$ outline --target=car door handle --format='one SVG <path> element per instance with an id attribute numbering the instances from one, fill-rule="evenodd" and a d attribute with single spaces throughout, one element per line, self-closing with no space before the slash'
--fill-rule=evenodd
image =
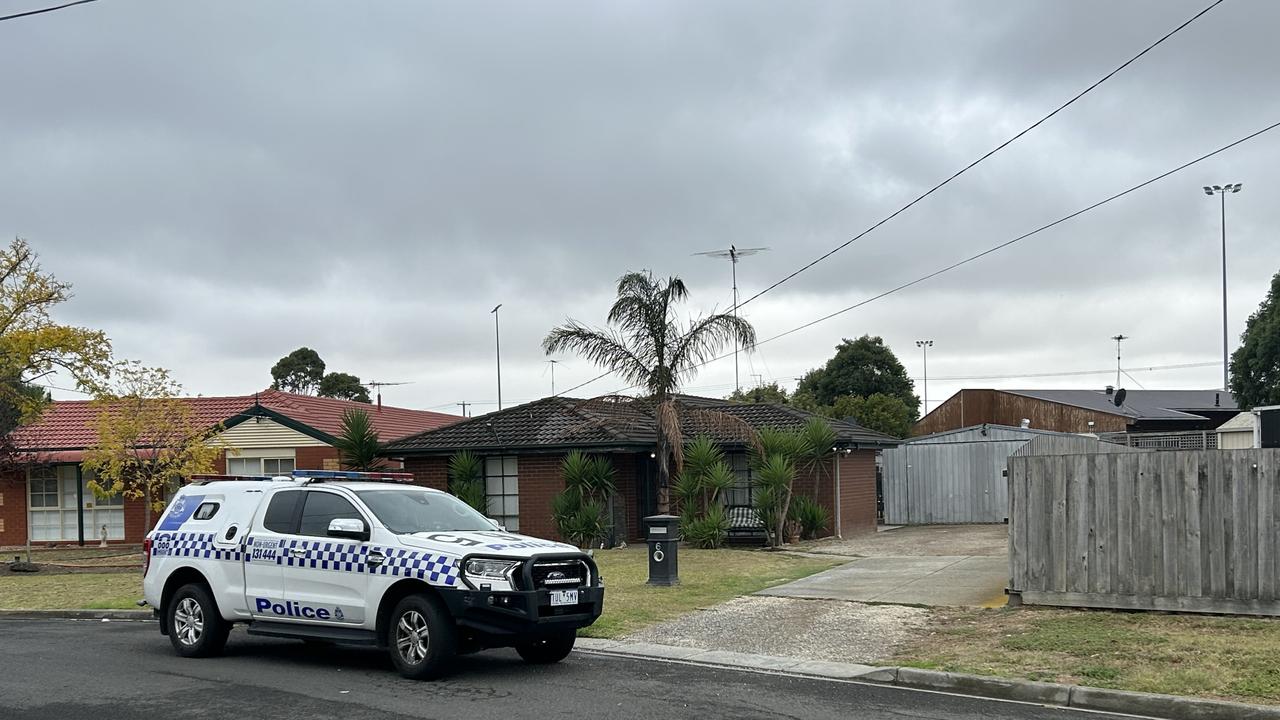
<path id="1" fill-rule="evenodd" d="M 372 567 L 376 567 L 382 565 L 385 560 L 385 556 L 379 552 L 375 551 L 369 553 L 366 558 L 366 564 Z"/>
<path id="2" fill-rule="evenodd" d="M 306 557 L 306 550 L 302 549 L 295 548 L 291 548 L 289 551 L 290 555 L 294 557 Z"/>

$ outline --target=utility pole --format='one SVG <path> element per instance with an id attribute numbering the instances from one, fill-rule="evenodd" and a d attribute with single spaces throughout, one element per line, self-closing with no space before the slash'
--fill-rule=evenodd
<path id="1" fill-rule="evenodd" d="M 463 417 L 470 417 L 467 413 L 467 407 L 473 403 L 467 402 L 461 402 L 457 403 L 461 408 Z"/>
<path id="2" fill-rule="evenodd" d="M 1130 338 L 1130 336 L 1126 336 L 1122 334 L 1115 335 L 1110 338 L 1116 341 L 1117 349 L 1117 370 L 1116 383 L 1115 387 L 1119 389 L 1121 382 L 1121 342 Z"/>
<path id="3" fill-rule="evenodd" d="M 927 377 L 927 351 L 933 344 L 934 340 L 917 340 L 916 345 L 922 349 L 923 359 L 923 411 L 922 415 L 927 415 L 929 411 L 928 406 Z"/>
<path id="4" fill-rule="evenodd" d="M 496 360 L 497 382 L 498 410 L 502 410 L 501 366 L 500 357 L 500 336 L 498 311 L 502 306 L 501 302 L 495 306 L 491 312 L 494 316 L 495 326 L 495 348 Z"/>
<path id="5" fill-rule="evenodd" d="M 1203 189 L 1206 195 L 1220 194 L 1221 202 L 1221 242 L 1222 264 L 1222 320 L 1223 330 L 1222 345 L 1223 367 L 1223 390 L 1229 390 L 1228 324 L 1227 319 L 1227 277 L 1226 264 L 1227 260 L 1226 247 L 1225 212 L 1225 197 L 1227 193 L 1238 193 L 1242 187 L 1241 183 L 1221 185 L 1204 186 Z"/>

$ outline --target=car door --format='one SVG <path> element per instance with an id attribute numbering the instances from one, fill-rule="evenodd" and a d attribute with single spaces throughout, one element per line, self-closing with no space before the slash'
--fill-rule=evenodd
<path id="1" fill-rule="evenodd" d="M 369 518 L 356 507 L 353 501 L 335 489 L 306 489 L 297 533 L 286 540 L 286 553 L 283 563 L 285 597 L 290 602 L 286 608 L 291 620 L 360 626 L 365 623 L 367 612 L 368 566 L 368 543 L 359 540 L 328 536 L 328 529 L 334 519 L 357 519 L 370 528 Z"/>
<path id="2" fill-rule="evenodd" d="M 286 598 L 284 588 L 284 543 L 296 533 L 305 493 L 302 489 L 287 489 L 274 492 L 266 500 L 266 508 L 254 522 L 251 531 L 244 541 L 244 570 L 246 603 L 252 617 L 261 619 L 286 617 Z"/>

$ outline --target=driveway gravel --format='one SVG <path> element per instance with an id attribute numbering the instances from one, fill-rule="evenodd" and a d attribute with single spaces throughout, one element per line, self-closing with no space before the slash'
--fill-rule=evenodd
<path id="1" fill-rule="evenodd" d="M 746 596 L 655 625 L 626 638 L 631 641 L 798 658 L 873 664 L 887 658 L 928 621 L 929 610 L 891 605 L 872 605 L 854 602 L 757 596 Z"/>

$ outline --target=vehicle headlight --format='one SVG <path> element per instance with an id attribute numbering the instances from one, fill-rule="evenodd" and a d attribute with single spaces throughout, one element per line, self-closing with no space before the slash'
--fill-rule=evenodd
<path id="1" fill-rule="evenodd" d="M 482 558 L 477 558 L 466 561 L 463 570 L 464 579 L 472 588 L 479 589 L 480 584 L 489 584 L 493 590 L 514 590 L 516 585 L 514 578 L 515 572 L 521 566 L 521 561 L 516 561 Z"/>

